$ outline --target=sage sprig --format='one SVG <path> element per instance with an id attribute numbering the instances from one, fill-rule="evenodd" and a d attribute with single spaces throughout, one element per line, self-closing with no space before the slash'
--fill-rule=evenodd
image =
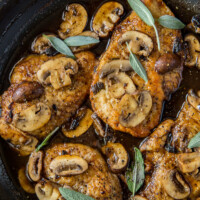
<path id="1" fill-rule="evenodd" d="M 160 41 L 158 31 L 155 24 L 155 21 L 151 13 L 147 7 L 139 0 L 128 0 L 128 2 L 131 7 L 144 22 L 148 25 L 153 27 L 155 31 L 157 40 L 158 49 L 160 52 Z"/>
<path id="2" fill-rule="evenodd" d="M 82 46 L 92 44 L 96 44 L 100 42 L 100 40 L 89 36 L 71 36 L 73 37 L 66 38 L 64 41 L 67 45 L 72 47 L 75 46 Z"/>
<path id="3" fill-rule="evenodd" d="M 134 55 L 129 47 L 128 43 L 126 43 L 129 51 L 130 53 L 129 60 L 132 67 L 135 72 L 146 82 L 148 82 L 147 74 L 144 68 L 138 59 L 136 55 Z"/>
<path id="4" fill-rule="evenodd" d="M 135 194 L 140 188 L 143 184 L 145 179 L 144 167 L 144 163 L 141 152 L 140 151 L 138 148 L 134 148 L 135 154 L 135 162 L 134 166 L 132 163 L 131 169 L 127 170 L 126 173 L 126 179 L 128 186 L 129 189 L 132 193 L 134 197 Z"/>
<path id="5" fill-rule="evenodd" d="M 91 197 L 81 193 L 75 191 L 70 189 L 64 188 L 59 188 L 59 190 L 62 196 L 67 200 L 96 200 Z"/>
<path id="6" fill-rule="evenodd" d="M 58 38 L 53 36 L 49 36 L 43 35 L 43 37 L 46 37 L 50 42 L 54 49 L 55 48 L 58 52 L 62 53 L 62 54 L 74 59 L 75 59 L 75 57 L 71 50 L 64 41 Z"/>
<path id="7" fill-rule="evenodd" d="M 196 148 L 200 147 L 200 132 L 198 132 L 190 141 L 188 145 L 188 148 Z"/>
<path id="8" fill-rule="evenodd" d="M 54 129 L 44 140 L 36 149 L 36 153 L 37 152 L 42 148 L 47 145 L 51 137 L 58 131 L 59 127 L 58 127 Z"/>
<path id="9" fill-rule="evenodd" d="M 171 29 L 183 29 L 185 26 L 185 24 L 180 21 L 180 20 L 175 17 L 168 15 L 165 15 L 161 16 L 158 20 L 159 24 L 163 26 L 164 27 Z"/>

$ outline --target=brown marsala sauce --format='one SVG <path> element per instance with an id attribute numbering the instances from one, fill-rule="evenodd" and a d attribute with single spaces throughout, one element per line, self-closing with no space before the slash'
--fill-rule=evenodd
<path id="1" fill-rule="evenodd" d="M 189 89 L 200 90 L 200 83 L 199 85 L 200 78 L 200 72 L 195 68 L 190 69 L 185 66 L 183 74 L 183 79 L 179 89 L 172 95 L 170 100 L 165 102 L 164 105 L 163 113 L 161 117 L 161 122 L 165 119 L 170 118 L 175 119 L 185 99 L 187 93 Z M 63 9 L 56 12 L 51 16 L 39 25 L 38 25 L 36 33 L 28 43 L 23 45 L 23 49 L 21 52 L 21 57 L 26 56 L 31 53 L 30 47 L 32 42 L 37 35 L 44 32 L 57 33 L 61 20 L 62 13 L 65 9 L 63 6 Z M 102 138 L 98 137 L 92 126 L 88 131 L 80 137 L 73 139 L 66 138 L 60 131 L 51 139 L 50 145 L 56 143 L 65 142 L 69 142 L 85 144 L 95 148 L 99 149 L 104 142 L 105 142 Z M 134 155 L 133 148 L 139 146 L 143 139 L 134 138 L 130 134 L 114 131 L 109 127 L 105 124 L 106 130 L 111 134 L 104 140 L 110 140 L 114 139 L 114 141 L 118 142 L 124 145 L 129 153 L 130 159 L 131 161 Z M 17 173 L 20 168 L 26 165 L 28 157 L 19 157 L 17 153 L 8 145 L 3 143 L 4 152 L 8 166 L 10 170 L 14 181 L 18 184 L 18 188 L 20 187 L 17 178 Z M 99 6 L 103 3 L 105 3 L 100 0 L 95 0 L 95 4 L 83 4 L 88 12 L 89 18 L 88 25 L 85 30 L 90 30 L 90 22 L 95 12 Z M 93 52 L 99 57 L 105 50 L 109 42 L 109 38 L 101 39 L 101 43 L 94 49 L 90 50 Z M 125 9 L 125 12 L 121 19 L 121 21 L 129 14 L 130 10 L 129 6 L 125 3 L 126 1 L 119 0 L 118 2 L 122 3 Z M 124 199 L 128 200 L 127 199 L 130 194 L 126 186 L 122 183 L 124 194 Z M 32 199 L 32 200 L 37 199 L 35 195 L 26 194 L 27 198 Z M 89 97 L 83 105 L 90 107 Z M 9 84 L 5 84 L 3 90 L 7 88 Z M 22 189 L 19 190 L 23 193 Z M 18 61 L 20 58 L 18 55 Z M 81 3 L 81 1 L 78 2 Z"/>

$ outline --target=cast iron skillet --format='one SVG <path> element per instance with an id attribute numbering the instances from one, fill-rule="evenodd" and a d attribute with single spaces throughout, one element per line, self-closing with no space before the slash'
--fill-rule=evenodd
<path id="1" fill-rule="evenodd" d="M 25 52 L 28 48 L 28 44 L 35 36 L 43 31 L 49 31 L 53 30 L 50 22 L 64 9 L 66 4 L 73 2 L 78 2 L 82 3 L 88 7 L 88 11 L 92 10 L 100 4 L 101 0 L 0 0 L 0 87 L 1 93 L 9 86 L 9 73 L 15 63 L 21 56 L 21 52 Z M 9 151 L 8 145 L 1 139 L 0 140 L 0 198 L 2 200 L 23 200 L 28 199 L 26 195 L 20 187 L 17 182 L 16 174 L 13 174 L 13 167 L 7 162 L 13 158 L 6 158 L 7 153 L 5 152 Z M 188 23 L 193 15 L 198 13 L 200 9 L 200 0 L 166 0 L 166 2 L 179 19 L 180 18 L 183 22 Z M 46 24 L 50 24 L 47 28 Z"/>

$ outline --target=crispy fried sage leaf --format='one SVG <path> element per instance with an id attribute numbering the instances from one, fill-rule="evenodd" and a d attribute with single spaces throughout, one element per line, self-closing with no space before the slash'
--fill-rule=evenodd
<path id="1" fill-rule="evenodd" d="M 129 190 L 134 194 L 132 196 L 136 195 L 135 194 L 140 188 L 143 185 L 145 177 L 144 168 L 144 163 L 141 152 L 140 151 L 138 148 L 134 148 L 135 152 L 135 164 L 132 163 L 131 169 L 127 170 L 126 173 L 126 179 L 128 186 Z"/>
<path id="2" fill-rule="evenodd" d="M 146 82 L 148 82 L 147 74 L 144 68 L 138 59 L 136 55 L 134 55 L 129 47 L 128 43 L 126 43 L 130 53 L 130 58 L 129 56 L 130 63 L 134 71 Z"/>
<path id="3" fill-rule="evenodd" d="M 70 189 L 64 188 L 59 188 L 59 190 L 62 196 L 67 200 L 95 200 L 91 197 L 86 195 L 75 191 Z"/>
<path id="4" fill-rule="evenodd" d="M 36 153 L 37 152 L 42 148 L 47 145 L 51 137 L 58 131 L 59 127 L 58 127 L 54 129 L 44 140 L 36 149 Z"/>
<path id="5" fill-rule="evenodd" d="M 188 145 L 188 148 L 195 148 L 200 147 L 200 132 L 196 134 L 190 141 Z"/>
<path id="6" fill-rule="evenodd" d="M 71 37 L 70 37 L 64 40 L 65 43 L 69 46 L 82 46 L 92 44 L 96 44 L 100 42 L 99 40 L 89 36 L 73 36 Z"/>
<path id="7" fill-rule="evenodd" d="M 155 31 L 157 40 L 158 49 L 160 52 L 160 42 L 158 33 L 155 23 L 155 21 L 151 13 L 147 7 L 139 0 L 128 0 L 128 4 L 129 3 L 131 7 L 144 22 L 148 25 L 153 27 Z"/>
<path id="8" fill-rule="evenodd" d="M 171 29 L 183 29 L 185 27 L 185 23 L 184 25 L 180 20 L 175 17 L 168 15 L 165 15 L 161 16 L 158 20 L 159 24 L 163 26 L 164 27 Z"/>
<path id="9" fill-rule="evenodd" d="M 46 37 L 50 42 L 54 49 L 55 48 L 59 53 L 63 53 L 62 54 L 74 59 L 75 59 L 75 57 L 71 50 L 67 45 L 65 42 L 58 38 L 53 36 L 49 36 L 43 35 L 43 37 Z"/>

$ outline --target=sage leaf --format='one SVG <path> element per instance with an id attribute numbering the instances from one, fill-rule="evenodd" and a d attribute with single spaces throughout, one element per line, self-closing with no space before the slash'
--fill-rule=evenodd
<path id="1" fill-rule="evenodd" d="M 50 42 L 53 47 L 54 48 L 60 53 L 69 57 L 75 59 L 75 57 L 71 50 L 64 41 L 56 37 L 43 35 L 43 37 L 46 37 Z"/>
<path id="2" fill-rule="evenodd" d="M 160 52 L 160 43 L 159 36 L 155 23 L 155 21 L 151 13 L 147 7 L 139 0 L 128 0 L 128 2 L 131 7 L 142 20 L 143 21 L 148 25 L 153 27 L 155 31 L 157 40 L 158 49 Z"/>
<path id="3" fill-rule="evenodd" d="M 99 40 L 89 36 L 72 36 L 74 37 L 70 37 L 64 40 L 65 43 L 69 46 L 76 46 L 74 47 L 78 46 L 82 46 L 92 44 L 96 44 L 100 42 Z"/>
<path id="4" fill-rule="evenodd" d="M 144 163 L 141 152 L 140 151 L 138 148 L 134 148 L 135 152 L 135 162 L 134 166 L 132 163 L 131 169 L 127 170 L 126 173 L 126 179 L 128 186 L 129 189 L 132 193 L 134 197 L 135 194 L 140 188 L 143 184 L 145 179 L 144 167 Z"/>
<path id="5" fill-rule="evenodd" d="M 67 200 L 96 200 L 91 197 L 81 193 L 75 191 L 70 189 L 64 188 L 59 188 L 59 190 L 62 196 Z"/>
<path id="6" fill-rule="evenodd" d="M 129 56 L 130 63 L 134 71 L 146 82 L 148 82 L 148 80 L 146 72 L 144 68 L 138 59 L 136 55 L 134 55 L 129 47 L 128 43 L 126 43 L 130 53 L 130 58 Z"/>
<path id="7" fill-rule="evenodd" d="M 185 26 L 185 24 L 180 21 L 180 20 L 175 17 L 168 15 L 165 15 L 161 16 L 158 20 L 159 24 L 163 26 L 164 27 L 171 29 L 183 29 Z"/>
<path id="8" fill-rule="evenodd" d="M 190 141 L 188 145 L 188 148 L 195 148 L 200 147 L 200 132 L 198 132 Z"/>
<path id="9" fill-rule="evenodd" d="M 59 127 L 58 127 L 54 129 L 43 141 L 36 149 L 36 153 L 37 152 L 42 148 L 47 145 L 51 137 L 58 131 Z"/>

